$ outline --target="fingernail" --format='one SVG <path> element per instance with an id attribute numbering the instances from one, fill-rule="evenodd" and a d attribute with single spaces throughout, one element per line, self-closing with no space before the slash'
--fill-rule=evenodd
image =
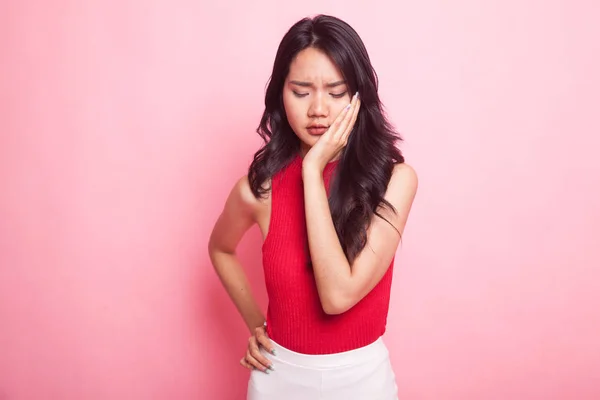
<path id="1" fill-rule="evenodd" d="M 358 99 L 360 96 L 358 90 L 356 93 L 356 98 Z"/>
<path id="2" fill-rule="evenodd" d="M 268 366 L 268 369 L 272 371 L 274 371 L 275 370 L 272 364 Z"/>
<path id="3" fill-rule="evenodd" d="M 276 355 L 276 351 L 273 347 L 273 349 L 271 349 L 271 353 L 274 355 Z"/>
<path id="4" fill-rule="evenodd" d="M 347 110 L 351 108 L 351 104 L 348 104 L 345 108 L 345 110 Z"/>
<path id="5" fill-rule="evenodd" d="M 270 370 L 269 369 L 265 369 L 264 371 L 266 374 L 270 374 Z"/>

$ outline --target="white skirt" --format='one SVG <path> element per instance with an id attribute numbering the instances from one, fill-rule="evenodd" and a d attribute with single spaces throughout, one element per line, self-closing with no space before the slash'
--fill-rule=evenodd
<path id="1" fill-rule="evenodd" d="M 251 371 L 248 387 L 247 400 L 397 400 L 397 388 L 387 349 L 381 337 L 370 345 L 346 352 L 322 355 L 312 355 L 296 353 L 281 346 L 271 340 L 275 348 L 276 355 L 271 354 L 262 349 L 262 353 L 273 363 L 274 370 L 267 373 L 257 370 Z"/>

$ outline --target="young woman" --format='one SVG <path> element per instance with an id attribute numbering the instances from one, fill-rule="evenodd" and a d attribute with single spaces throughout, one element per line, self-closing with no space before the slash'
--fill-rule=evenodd
<path id="1" fill-rule="evenodd" d="M 401 139 L 386 119 L 378 95 L 378 81 L 363 43 L 353 28 L 336 17 L 321 15 L 303 19 L 292 26 L 280 43 L 265 98 L 266 107 L 258 131 L 266 143 L 255 155 L 247 174 L 236 183 L 214 228 L 209 243 L 210 256 L 217 274 L 251 332 L 247 351 L 240 364 L 252 370 L 248 387 L 248 400 L 336 399 L 387 400 L 397 399 L 397 388 L 387 349 L 381 338 L 386 326 L 394 257 L 417 189 L 417 176 L 395 145 Z M 235 251 L 239 240 L 253 224 L 258 224 L 263 236 L 263 265 L 269 302 L 266 320 L 253 296 Z"/>

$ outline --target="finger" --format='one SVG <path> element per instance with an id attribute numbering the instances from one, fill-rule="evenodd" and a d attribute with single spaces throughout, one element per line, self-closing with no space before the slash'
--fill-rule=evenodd
<path id="1" fill-rule="evenodd" d="M 253 357 L 249 350 L 245 357 L 245 362 L 249 364 L 256 369 L 257 369 L 268 374 L 271 370 L 264 365 L 260 363 L 257 359 Z"/>
<path id="2" fill-rule="evenodd" d="M 254 370 L 255 369 L 252 365 L 247 362 L 245 357 L 240 360 L 240 364 L 244 367 L 250 370 Z"/>
<path id="3" fill-rule="evenodd" d="M 352 115 L 351 120 L 348 126 L 341 139 L 342 141 L 347 142 L 348 138 L 354 127 L 357 119 L 361 104 L 361 103 L 360 99 L 357 99 L 356 104 L 352 112 Z"/>
<path id="4" fill-rule="evenodd" d="M 250 339 L 250 343 L 248 347 L 248 351 L 251 356 L 255 360 L 260 364 L 261 370 L 268 368 L 272 368 L 272 364 L 260 351 L 258 346 L 258 342 L 254 336 Z"/>
<path id="5" fill-rule="evenodd" d="M 356 108 L 358 98 L 356 93 L 351 100 L 350 107 L 344 116 L 344 117 L 334 135 L 335 138 L 339 139 L 343 136 L 350 125 L 351 119 L 352 121 L 353 112 Z"/>
<path id="6" fill-rule="evenodd" d="M 273 345 L 271 341 L 268 337 L 264 328 L 260 327 L 256 329 L 256 333 L 255 336 L 259 344 L 260 345 L 265 348 L 268 352 L 274 355 L 275 355 L 275 350 Z"/>
<path id="7" fill-rule="evenodd" d="M 352 104 L 352 102 L 345 107 L 341 110 L 336 119 L 330 126 L 327 131 L 323 136 L 330 135 L 335 136 L 344 120 L 348 114 L 348 112 L 351 108 Z"/>

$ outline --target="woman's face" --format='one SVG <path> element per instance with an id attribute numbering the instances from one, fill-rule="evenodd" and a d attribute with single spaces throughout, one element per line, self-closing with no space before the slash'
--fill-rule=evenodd
<path id="1" fill-rule="evenodd" d="M 291 127 L 300 140 L 303 154 L 307 152 L 334 121 L 342 110 L 352 99 L 341 72 L 329 57 L 323 51 L 313 48 L 308 48 L 298 53 L 290 65 L 289 73 L 284 84 L 283 93 L 283 102 L 287 118 Z"/>

